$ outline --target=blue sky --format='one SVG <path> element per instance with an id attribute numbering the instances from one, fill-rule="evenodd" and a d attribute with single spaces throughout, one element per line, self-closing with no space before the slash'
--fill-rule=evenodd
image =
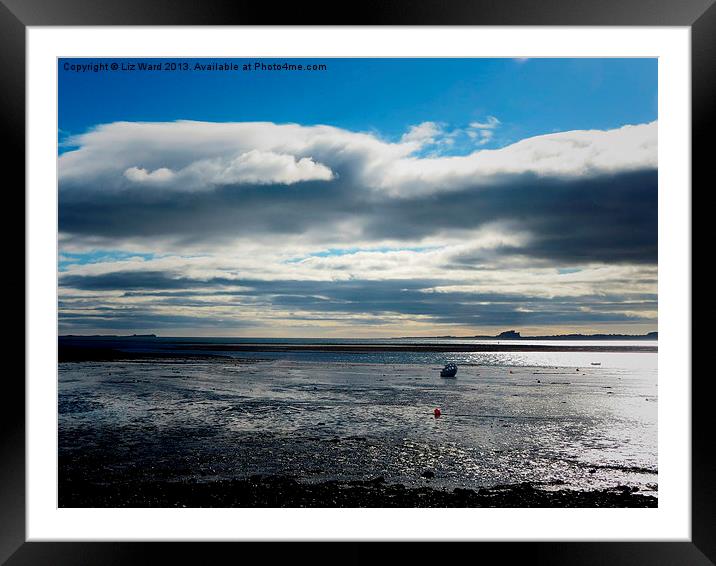
<path id="1" fill-rule="evenodd" d="M 348 337 L 487 334 L 515 328 L 527 335 L 579 332 L 646 333 L 657 327 L 657 59 L 262 59 L 264 63 L 325 64 L 324 71 L 124 71 L 76 72 L 64 66 L 96 63 L 129 65 L 138 59 L 59 60 L 59 321 L 61 333 L 154 333 L 165 335 Z M 216 63 L 253 64 L 257 60 L 147 60 L 143 63 Z"/>
<path id="2" fill-rule="evenodd" d="M 327 124 L 355 131 L 372 131 L 394 141 L 413 124 L 432 120 L 455 128 L 496 115 L 502 123 L 499 133 L 484 147 L 500 147 L 531 136 L 575 129 L 604 129 L 653 121 L 657 116 L 657 59 L 530 59 L 526 60 L 500 59 L 290 59 L 291 63 L 325 63 L 327 71 L 303 72 L 257 71 L 241 72 L 186 71 L 82 73 L 63 70 L 63 60 L 59 61 L 59 126 L 62 138 L 68 134 L 81 134 L 97 124 L 119 121 L 169 121 L 173 120 L 297 122 L 304 125 Z M 123 62 L 119 59 L 72 59 L 72 63 Z M 181 61 L 172 59 L 146 59 L 150 62 Z M 257 60 L 210 60 L 251 63 Z M 185 59 L 189 63 L 208 61 Z"/>

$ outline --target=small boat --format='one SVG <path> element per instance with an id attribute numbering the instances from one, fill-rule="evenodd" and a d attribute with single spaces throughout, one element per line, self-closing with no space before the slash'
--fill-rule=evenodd
<path id="1" fill-rule="evenodd" d="M 447 363 L 440 373 L 440 376 L 446 378 L 454 378 L 457 372 L 457 368 L 456 364 L 452 363 Z"/>
<path id="2" fill-rule="evenodd" d="M 600 366 L 601 364 L 601 362 L 592 362 L 591 365 L 594 366 Z"/>

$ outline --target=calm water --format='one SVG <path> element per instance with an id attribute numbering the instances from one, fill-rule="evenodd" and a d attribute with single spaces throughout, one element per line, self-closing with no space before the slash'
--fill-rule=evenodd
<path id="1" fill-rule="evenodd" d="M 254 474 L 291 474 L 307 482 L 334 479 L 368 479 L 380 475 L 393 482 L 451 488 L 488 486 L 524 481 L 563 482 L 570 488 L 589 489 L 629 484 L 653 495 L 657 488 L 657 354 L 566 352 L 534 353 L 446 353 L 234 352 L 231 359 L 177 359 L 59 364 L 59 441 L 61 462 L 75 469 L 84 466 L 92 477 L 114 482 L 126 477 L 168 480 L 244 477 Z M 456 380 L 440 379 L 438 370 L 446 361 L 456 361 L 460 369 Z M 428 469 L 436 474 L 431 481 L 420 477 Z M 443 416 L 436 420 L 431 413 L 439 406 Z"/>

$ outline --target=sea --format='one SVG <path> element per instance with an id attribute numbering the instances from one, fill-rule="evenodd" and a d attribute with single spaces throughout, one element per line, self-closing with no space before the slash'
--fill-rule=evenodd
<path id="1" fill-rule="evenodd" d="M 264 476 L 290 476 L 302 482 L 366 480 L 381 477 L 387 482 L 444 489 L 490 487 L 528 482 L 546 489 L 596 490 L 626 486 L 646 495 L 658 496 L 657 419 L 658 393 L 656 341 L 418 339 L 414 338 L 377 340 L 218 338 L 94 338 L 62 337 L 59 345 L 121 349 L 127 359 L 61 362 L 58 367 L 58 430 L 60 473 L 97 481 L 206 481 Z M 306 345 L 333 346 L 341 344 L 365 346 L 357 351 L 304 349 Z M 371 346 L 420 345 L 415 351 L 371 351 Z M 459 366 L 455 379 L 440 378 L 440 369 L 449 361 Z M 559 351 L 513 351 L 515 346 L 559 346 Z M 488 345 L 491 351 L 450 351 L 449 346 Z M 253 345 L 249 352 L 231 347 Z"/>

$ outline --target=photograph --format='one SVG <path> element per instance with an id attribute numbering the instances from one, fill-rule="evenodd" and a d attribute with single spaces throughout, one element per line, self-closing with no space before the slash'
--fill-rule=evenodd
<path id="1" fill-rule="evenodd" d="M 658 508 L 658 262 L 659 256 L 658 57 L 152 58 L 58 57 L 57 63 L 57 504 L 59 508 Z"/>

